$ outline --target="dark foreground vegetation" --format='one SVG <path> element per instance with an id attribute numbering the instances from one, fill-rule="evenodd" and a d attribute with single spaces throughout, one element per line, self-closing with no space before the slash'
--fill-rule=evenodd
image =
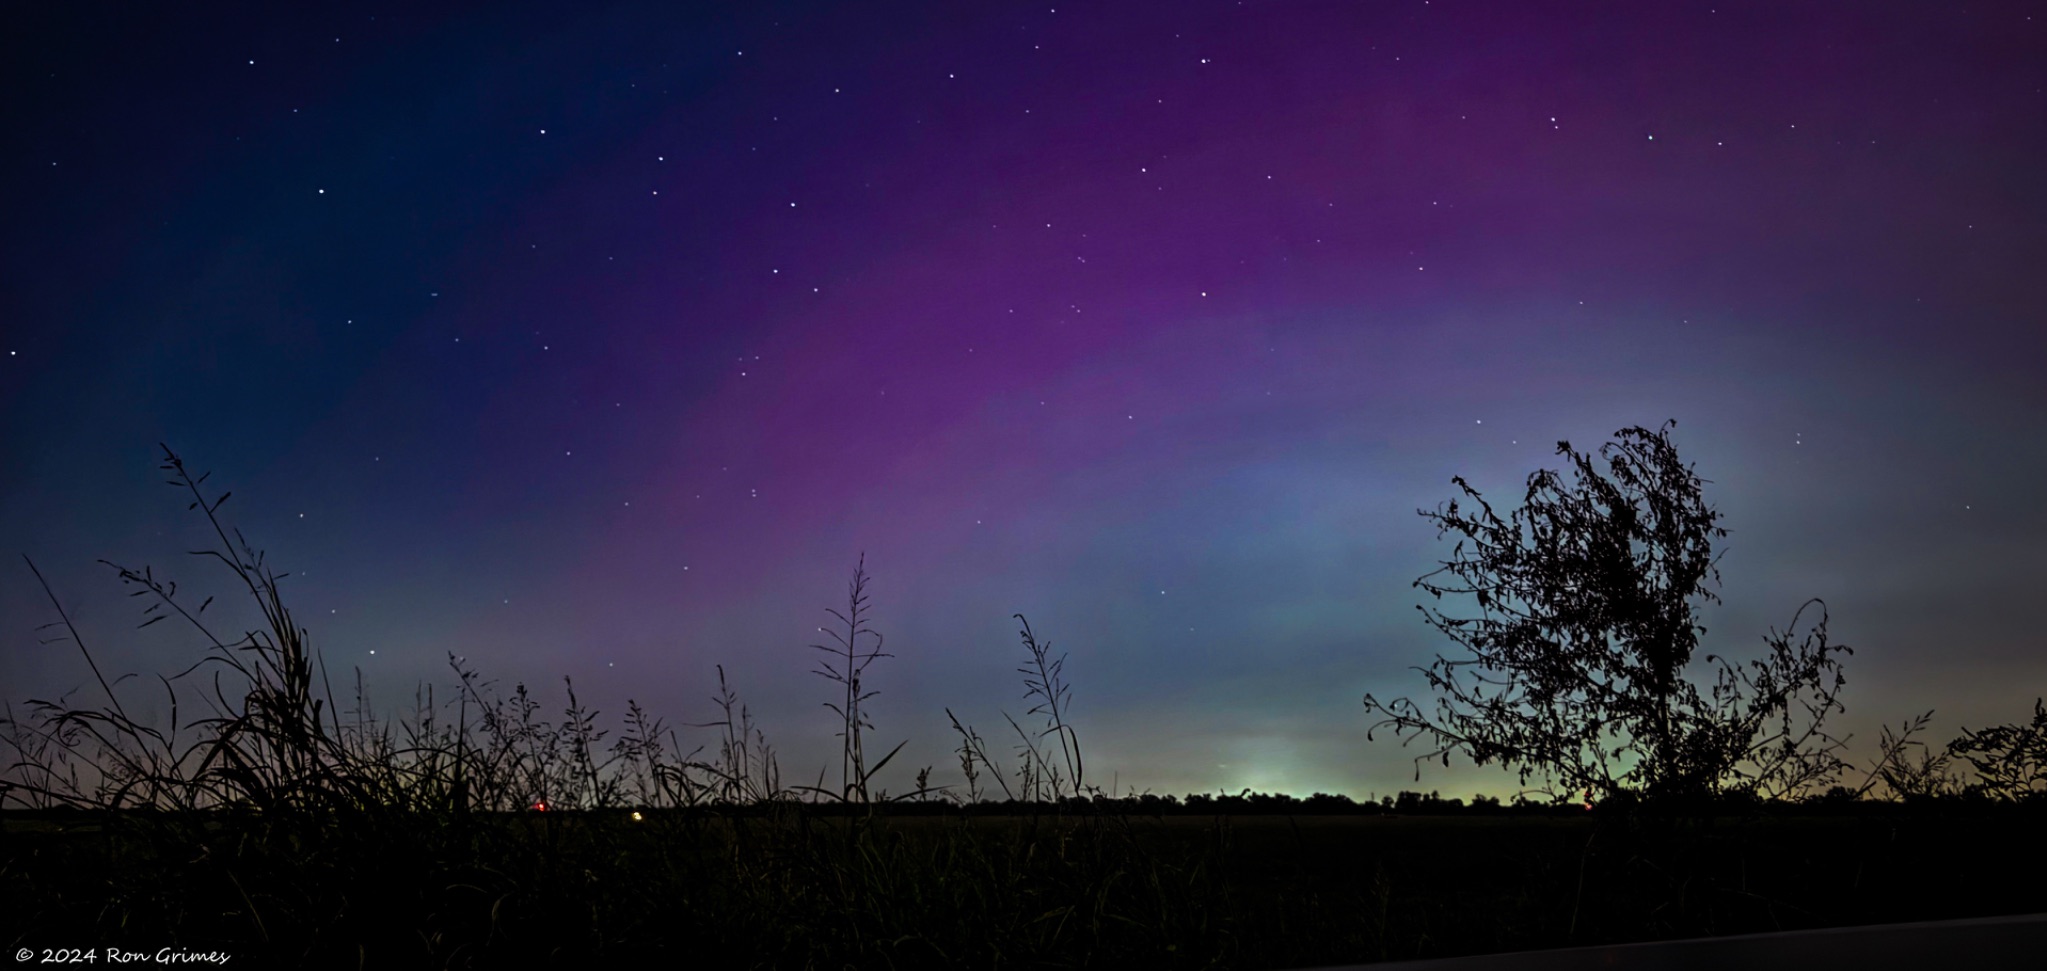
<path id="1" fill-rule="evenodd" d="M 408 713 L 379 718 L 357 692 L 346 713 L 260 557 L 227 531 L 180 461 L 165 450 L 173 485 L 190 491 L 223 545 L 212 551 L 256 600 L 269 629 L 227 644 L 166 580 L 109 563 L 148 605 L 144 627 L 175 613 L 209 641 L 206 659 L 178 674 L 130 685 L 106 679 L 60 606 L 56 640 L 75 641 L 103 699 L 95 705 L 33 700 L 0 723 L 9 757 L 0 782 L 0 940 L 10 948 L 223 952 L 238 966 L 397 967 L 611 966 L 648 959 L 706 967 L 816 968 L 1033 967 L 1293 968 L 1558 946 L 2047 911 L 2047 810 L 2041 768 L 2047 711 L 2031 724 L 1969 732 L 1941 751 L 1914 740 L 1926 717 L 1888 733 L 1857 787 L 1782 752 L 1770 755 L 1803 788 L 1779 793 L 1667 770 L 1640 787 L 1619 776 L 1564 776 L 1574 792 L 1467 802 L 1408 792 L 1361 804 L 1333 795 L 1113 796 L 1088 783 L 1057 660 L 1024 624 L 1025 678 L 1042 730 L 1009 723 L 1022 745 L 1017 770 L 1005 775 L 974 728 L 955 720 L 964 790 L 930 785 L 927 766 L 906 794 L 868 790 L 901 746 L 868 763 L 861 671 L 883 653 L 865 622 L 864 572 L 857 571 L 822 673 L 843 687 L 844 753 L 839 784 L 782 785 L 773 753 L 720 672 L 717 752 L 683 751 L 676 732 L 634 705 L 615 734 L 567 690 L 565 707 L 544 706 L 522 684 L 504 696 L 456 657 L 452 698 L 423 689 Z M 1396 704 L 1402 725 L 1516 765 L 1514 739 L 1432 721 Z M 173 702 L 163 725 L 129 717 L 142 689 Z M 1666 705 L 1641 737 L 1671 753 L 1680 745 Z M 1660 698 L 1681 690 L 1659 673 Z"/>
<path id="2" fill-rule="evenodd" d="M 264 823 L 243 815 L 41 814 L 7 820 L 5 898 L 12 947 L 121 946 L 227 951 L 243 966 L 510 967 L 543 957 L 575 967 L 659 957 L 703 967 L 838 968 L 1067 967 L 1290 968 L 1586 944 L 2047 911 L 2039 874 L 2047 856 L 2041 817 L 1928 806 L 1904 812 L 1645 822 L 1533 815 L 1015 816 L 837 816 L 793 811 L 785 818 L 587 811 Z"/>

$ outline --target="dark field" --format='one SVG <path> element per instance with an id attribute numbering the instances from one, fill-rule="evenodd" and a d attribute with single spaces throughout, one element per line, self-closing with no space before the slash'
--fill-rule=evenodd
<path id="1" fill-rule="evenodd" d="M 9 813 L 0 833 L 9 946 L 221 949 L 247 965 L 498 966 L 529 956 L 584 960 L 704 958 L 729 967 L 1031 967 L 1292 968 L 1567 946 L 2046 911 L 2047 838 L 2033 814 L 1962 807 L 1870 807 L 1868 814 L 1680 821 L 1599 816 L 1250 816 L 830 817 L 813 811 L 773 818 L 721 818 L 675 812 L 480 814 L 467 820 L 367 818 L 313 835 L 248 821 L 135 814 L 95 824 L 69 814 Z"/>

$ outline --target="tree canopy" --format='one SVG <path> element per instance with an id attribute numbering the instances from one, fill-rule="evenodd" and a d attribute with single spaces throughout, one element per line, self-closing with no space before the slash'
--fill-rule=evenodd
<path id="1" fill-rule="evenodd" d="M 1546 469 L 1529 475 L 1523 507 L 1505 522 L 1461 476 L 1452 479 L 1475 509 L 1455 501 L 1419 514 L 1459 537 L 1450 561 L 1414 582 L 1439 602 L 1445 594 L 1472 596 L 1477 615 L 1457 617 L 1418 604 L 1428 623 L 1466 649 L 1468 658 L 1438 658 L 1422 672 L 1438 698 L 1433 716 L 1405 697 L 1384 703 L 1366 694 L 1366 709 L 1384 716 L 1367 733 L 1389 729 L 1406 744 L 1424 738 L 1436 746 L 1414 760 L 1450 762 L 1452 753 L 1517 770 L 1524 785 L 1539 776 L 1553 799 L 1588 791 L 1603 797 L 1670 799 L 1740 792 L 1765 798 L 1789 795 L 1833 779 L 1846 766 L 1837 756 L 1842 743 L 1821 730 L 1845 679 L 1837 655 L 1853 651 L 1827 642 L 1825 603 L 1809 599 L 1793 617 L 1793 628 L 1808 606 L 1819 605 L 1816 627 L 1794 648 L 1790 633 L 1771 635 L 1765 657 L 1740 666 L 1707 654 L 1716 679 L 1704 690 L 1686 674 L 1705 628 L 1697 623 L 1693 599 L 1718 602 L 1705 583 L 1720 581 L 1711 540 L 1728 535 L 1702 497 L 1703 480 L 1681 462 L 1669 435 L 1675 421 L 1654 432 L 1638 426 L 1622 430 L 1593 457 L 1559 441 L 1556 454 L 1569 457 L 1574 482 Z"/>

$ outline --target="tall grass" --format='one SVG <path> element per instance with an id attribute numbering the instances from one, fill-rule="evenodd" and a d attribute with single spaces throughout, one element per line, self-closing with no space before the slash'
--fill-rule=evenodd
<path id="1" fill-rule="evenodd" d="M 879 693 L 874 691 L 862 693 L 861 673 L 876 658 L 894 656 L 880 652 L 882 636 L 865 625 L 863 614 L 866 607 L 864 552 L 849 585 L 847 613 L 841 614 L 835 609 L 827 610 L 846 627 L 845 635 L 819 628 L 839 643 L 845 663 L 843 670 L 825 665 L 815 672 L 841 684 L 844 689 L 844 706 L 828 702 L 824 705 L 842 717 L 844 727 L 839 736 L 843 741 L 841 788 L 837 793 L 822 789 L 822 775 L 818 785 L 798 788 L 845 802 L 854 801 L 872 807 L 868 786 L 869 778 L 880 771 L 901 749 L 903 743 L 899 743 L 870 769 L 865 762 L 862 729 L 874 727 L 865 721 L 860 708 L 862 702 Z M 875 638 L 874 648 L 864 655 L 858 652 L 857 643 L 862 634 Z M 918 796 L 923 795 L 926 776 L 920 776 Z M 822 645 L 811 645 L 814 649 L 833 653 Z"/>
<path id="2" fill-rule="evenodd" d="M 663 951 L 671 940 L 774 964 L 793 955 L 900 955 L 905 960 L 953 961 L 980 947 L 993 962 L 1052 953 L 1090 953 L 1110 937 L 1165 934 L 1172 925 L 1111 915 L 1113 897 L 1174 884 L 1122 831 L 1094 825 L 1062 833 L 1054 855 L 1040 851 L 1037 826 L 1006 840 L 966 825 L 914 839 L 848 822 L 842 839 L 828 838 L 830 806 L 864 808 L 942 793 L 923 769 L 914 789 L 894 797 L 869 785 L 903 746 L 867 763 L 864 668 L 883 654 L 867 620 L 865 557 L 855 571 L 837 638 L 845 666 L 820 671 L 843 685 L 842 786 L 782 786 L 774 752 L 718 666 L 720 719 L 688 727 L 722 729 L 715 759 L 684 751 L 676 732 L 631 701 L 616 739 L 564 678 L 562 707 L 552 709 L 522 682 L 505 692 L 451 652 L 452 697 L 422 685 L 406 712 L 380 717 L 357 669 L 350 698 L 338 703 L 325 661 L 283 601 L 278 575 L 220 515 L 228 493 L 211 500 L 168 446 L 162 468 L 206 520 L 220 546 L 193 554 L 221 562 L 257 604 L 266 627 L 231 641 L 209 624 L 210 596 L 192 608 L 174 580 L 102 560 L 145 603 L 143 628 L 175 616 L 205 639 L 202 659 L 152 684 L 169 704 L 167 724 L 131 715 L 134 686 L 105 676 L 92 649 L 32 561 L 28 564 L 59 615 L 50 643 L 71 642 L 93 675 L 99 700 L 35 699 L 0 723 L 11 758 L 0 787 L 0 807 L 87 812 L 105 828 L 98 850 L 67 844 L 66 852 L 105 852 L 107 902 L 81 910 L 83 887 L 37 886 L 54 923 L 266 948 L 279 956 L 462 963 L 536 941 L 577 953 Z M 1018 726 L 1025 797 L 1067 791 L 1034 742 L 1056 733 L 1073 787 L 1082 774 L 1077 734 L 1066 721 L 1059 663 L 1049 664 L 1024 624 L 1048 728 L 1034 737 Z M 977 734 L 961 727 L 971 784 L 974 758 L 993 770 Z M 679 937 L 654 932 L 680 912 L 692 931 Z M 228 901 L 219 913 L 199 915 L 180 900 Z"/>

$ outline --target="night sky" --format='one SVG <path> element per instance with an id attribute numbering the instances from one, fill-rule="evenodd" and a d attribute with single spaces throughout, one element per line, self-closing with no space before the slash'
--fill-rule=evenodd
<path id="1" fill-rule="evenodd" d="M 220 513 L 263 551 L 344 696 L 358 666 L 380 710 L 408 704 L 419 681 L 450 685 L 449 652 L 560 709 L 563 674 L 614 728 L 629 696 L 674 724 L 712 721 L 720 663 L 795 783 L 838 780 L 837 685 L 809 672 L 861 554 L 885 651 L 867 670 L 870 754 L 910 740 L 876 787 L 960 781 L 947 706 L 1003 753 L 1026 717 L 1017 612 L 1065 663 L 1090 783 L 1157 792 L 1383 793 L 1414 787 L 1410 750 L 1366 740 L 1362 695 L 1429 697 L 1416 667 L 1457 647 L 1423 623 L 1413 582 L 1451 554 L 1426 519 L 1461 474 L 1505 512 L 1565 438 L 1581 451 L 1665 419 L 1730 532 L 1701 650 L 1752 658 L 1811 596 L 1827 600 L 1832 639 L 1852 646 L 1842 723 L 1866 755 L 1879 727 L 1935 708 L 1934 735 L 2026 718 L 2047 677 L 2037 612 L 2047 574 L 2047 3 L 1073 2 L 1026 3 L 42 4 L 11 9 L 1 52 L 6 207 L 0 225 L 0 680 L 10 701 L 96 687 L 70 644 L 39 645 L 36 627 L 57 618 L 19 554 L 35 559 L 109 672 L 172 673 L 203 654 L 196 631 L 143 619 L 101 557 L 168 575 L 232 637 L 260 619 L 220 564 L 184 555 L 214 540 L 156 468 L 162 441 L 235 496 Z M 1418 788 L 1513 793 L 1508 772 L 1429 769 Z M 153 678 L 123 686 L 135 708 L 161 707 Z"/>

